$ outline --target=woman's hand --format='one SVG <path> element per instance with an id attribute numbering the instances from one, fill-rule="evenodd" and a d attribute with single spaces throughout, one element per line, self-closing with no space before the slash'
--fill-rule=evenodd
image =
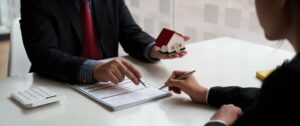
<path id="1" fill-rule="evenodd" d="M 243 114 L 242 110 L 238 107 L 233 105 L 234 104 L 230 104 L 228 105 L 223 105 L 211 118 L 211 120 L 221 120 L 227 123 L 228 126 L 232 125 L 238 118 L 239 117 Z"/>
<path id="2" fill-rule="evenodd" d="M 171 76 L 167 81 L 166 84 L 169 88 L 169 90 L 174 92 L 180 94 L 181 92 L 182 91 L 186 93 L 191 97 L 192 101 L 203 104 L 205 104 L 207 103 L 206 98 L 208 88 L 201 86 L 193 75 L 188 76 L 186 79 L 182 80 L 176 80 L 177 77 L 181 76 L 187 72 L 185 71 L 174 71 Z"/>

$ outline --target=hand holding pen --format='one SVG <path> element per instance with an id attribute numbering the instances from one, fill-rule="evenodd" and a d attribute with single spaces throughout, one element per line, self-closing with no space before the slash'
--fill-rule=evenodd
<path id="1" fill-rule="evenodd" d="M 187 77 L 195 72 L 195 70 L 192 71 L 188 72 L 186 72 L 186 73 L 181 75 L 181 76 L 174 78 L 178 80 L 183 80 L 187 78 Z M 165 85 L 159 88 L 161 90 L 165 88 L 166 87 L 167 87 L 166 83 Z M 170 80 L 172 77 L 171 75 Z M 174 75 L 176 76 L 175 73 Z M 172 73 L 172 75 L 173 75 L 173 74 Z"/>
<path id="2" fill-rule="evenodd" d="M 200 84 L 192 74 L 193 73 L 196 71 L 187 72 L 185 71 L 174 71 L 171 76 L 167 81 L 165 84 L 166 85 L 160 88 L 163 89 L 164 87 L 168 87 L 170 92 L 171 91 L 172 91 L 178 94 L 182 93 L 180 92 L 182 91 L 189 95 L 194 102 L 201 103 L 206 103 L 207 88 L 201 85 Z"/>

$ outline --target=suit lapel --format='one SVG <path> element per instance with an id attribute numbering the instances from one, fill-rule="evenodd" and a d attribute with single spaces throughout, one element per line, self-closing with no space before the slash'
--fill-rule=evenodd
<path id="1" fill-rule="evenodd" d="M 81 44 L 82 42 L 82 37 L 80 25 L 80 15 L 76 7 L 74 2 L 72 1 L 74 0 L 57 0 L 61 5 L 65 11 L 66 15 L 68 15 L 69 18 L 74 28 L 77 35 L 80 40 Z"/>

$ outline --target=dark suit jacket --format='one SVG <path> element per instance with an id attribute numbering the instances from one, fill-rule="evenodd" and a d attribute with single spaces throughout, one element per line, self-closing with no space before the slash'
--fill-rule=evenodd
<path id="1" fill-rule="evenodd" d="M 300 95 L 299 91 L 300 87 L 300 53 L 288 64 L 283 66 L 272 73 L 264 82 L 261 89 L 255 88 L 226 87 L 215 87 L 210 90 L 208 98 L 208 103 L 213 106 L 218 107 L 224 104 L 232 103 L 242 108 L 244 113 L 236 122 L 233 126 L 273 126 L 284 125 L 288 126 L 294 124 L 299 124 L 300 114 L 300 104 L 299 99 Z M 214 126 L 214 124 L 210 124 L 209 126 Z"/>
<path id="2" fill-rule="evenodd" d="M 31 71 L 52 78 L 71 83 L 78 83 L 78 76 L 81 66 L 86 59 L 80 57 L 82 49 L 82 40 L 80 26 L 80 15 L 73 1 L 74 0 L 21 0 L 21 17 L 20 24 L 25 47 L 29 58 L 32 64 Z M 141 28 L 136 24 L 123 0 L 93 0 L 94 23 L 96 35 L 98 40 L 98 44 L 100 47 L 102 58 L 116 57 L 118 53 L 118 43 L 120 42 L 126 52 L 135 57 L 144 60 L 143 52 L 147 44 L 156 41 L 150 36 L 141 30 Z"/>

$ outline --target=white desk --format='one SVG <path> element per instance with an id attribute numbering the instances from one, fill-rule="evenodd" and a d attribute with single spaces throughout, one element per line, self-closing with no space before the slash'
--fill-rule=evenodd
<path id="1" fill-rule="evenodd" d="M 190 102 L 188 95 L 174 95 L 171 97 L 148 103 L 120 111 L 112 112 L 71 89 L 63 83 L 45 79 L 32 74 L 21 77 L 14 77 L 0 80 L 0 122 L 2 126 L 94 126 L 162 126 L 185 126 L 202 125 L 209 120 L 210 117 L 216 110 L 205 105 L 200 105 Z M 285 58 L 292 58 L 294 53 L 233 39 L 227 38 L 223 38 L 191 44 L 187 46 L 188 55 L 182 59 L 170 60 L 166 60 L 153 64 L 142 63 L 130 57 L 125 57 L 138 67 L 143 76 L 144 80 L 149 81 L 160 87 L 174 69 L 187 70 L 198 70 L 195 74 L 199 81 L 208 87 L 220 85 L 227 86 L 232 85 L 260 87 L 261 82 L 255 78 L 255 71 L 275 66 L 282 63 Z M 22 108 L 9 99 L 10 93 L 20 90 L 36 86 L 44 86 L 62 94 L 66 95 L 66 99 L 61 102 L 28 110 Z"/>

